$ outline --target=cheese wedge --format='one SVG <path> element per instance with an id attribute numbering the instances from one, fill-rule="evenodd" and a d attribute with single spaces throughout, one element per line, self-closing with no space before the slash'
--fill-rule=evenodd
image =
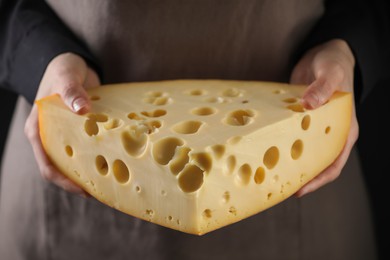
<path id="1" fill-rule="evenodd" d="M 352 95 L 348 93 L 337 93 L 323 106 L 315 110 L 305 110 L 299 102 L 305 87 L 268 82 L 227 81 L 211 80 L 177 80 L 173 81 L 150 82 L 110 85 L 88 90 L 92 105 L 91 111 L 84 115 L 73 114 L 64 104 L 58 95 L 51 96 L 38 100 L 40 133 L 43 145 L 51 161 L 64 174 L 101 202 L 125 213 L 160 225 L 187 233 L 200 235 L 244 219 L 282 202 L 332 163 L 343 149 L 349 131 L 352 111 Z"/>

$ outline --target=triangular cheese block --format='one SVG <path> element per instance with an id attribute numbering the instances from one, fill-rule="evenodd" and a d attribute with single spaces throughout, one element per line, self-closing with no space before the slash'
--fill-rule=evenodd
<path id="1" fill-rule="evenodd" d="M 337 93 L 323 106 L 315 110 L 304 110 L 299 101 L 306 87 L 266 82 L 202 80 L 178 80 L 172 81 L 151 82 L 110 85 L 88 90 L 93 105 L 90 113 L 83 115 L 74 114 L 65 106 L 57 94 L 38 100 L 40 136 L 48 156 L 61 172 L 77 183 L 98 200 L 127 214 L 167 227 L 188 233 L 200 235 L 233 223 L 265 210 L 289 197 L 334 161 L 343 148 L 349 131 L 352 108 L 352 95 L 348 93 Z"/>

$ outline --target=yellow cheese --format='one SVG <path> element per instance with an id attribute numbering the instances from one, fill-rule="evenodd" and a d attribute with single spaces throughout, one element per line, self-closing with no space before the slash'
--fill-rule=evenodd
<path id="1" fill-rule="evenodd" d="M 352 95 L 348 93 L 336 93 L 328 103 L 315 110 L 307 111 L 298 103 L 305 87 L 266 82 L 202 80 L 166 81 L 110 85 L 88 90 L 93 105 L 90 113 L 78 116 L 69 110 L 57 95 L 44 98 L 38 101 L 40 134 L 46 152 L 58 169 L 97 199 L 106 204 L 130 215 L 167 227 L 188 233 L 200 235 L 233 223 L 265 210 L 289 197 L 334 161 L 343 148 L 349 131 L 352 107 Z"/>

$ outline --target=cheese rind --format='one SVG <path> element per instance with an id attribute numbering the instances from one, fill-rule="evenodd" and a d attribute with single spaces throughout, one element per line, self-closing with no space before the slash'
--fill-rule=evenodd
<path id="1" fill-rule="evenodd" d="M 40 134 L 44 148 L 51 160 L 61 172 L 78 184 L 94 197 L 109 206 L 133 216 L 167 227 L 188 233 L 200 235 L 233 223 L 258 213 L 286 199 L 333 162 L 344 147 L 349 130 L 352 110 L 352 95 L 348 93 L 337 93 L 323 106 L 315 110 L 305 110 L 298 101 L 306 87 L 268 82 L 202 80 L 178 80 L 171 81 L 118 84 L 88 90 L 92 104 L 91 111 L 85 115 L 74 114 L 64 105 L 59 96 L 55 95 L 38 100 Z"/>

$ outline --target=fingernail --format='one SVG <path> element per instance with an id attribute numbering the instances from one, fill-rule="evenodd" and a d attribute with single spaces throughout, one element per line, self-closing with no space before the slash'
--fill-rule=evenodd
<path id="1" fill-rule="evenodd" d="M 310 93 L 304 97 L 304 106 L 308 107 L 306 108 L 310 108 L 312 109 L 317 107 L 319 102 L 319 100 L 318 96 L 313 93 Z"/>
<path id="2" fill-rule="evenodd" d="M 72 107 L 74 111 L 74 112 L 78 112 L 86 105 L 86 101 L 82 98 L 77 98 L 77 99 L 73 101 L 72 106 Z"/>

